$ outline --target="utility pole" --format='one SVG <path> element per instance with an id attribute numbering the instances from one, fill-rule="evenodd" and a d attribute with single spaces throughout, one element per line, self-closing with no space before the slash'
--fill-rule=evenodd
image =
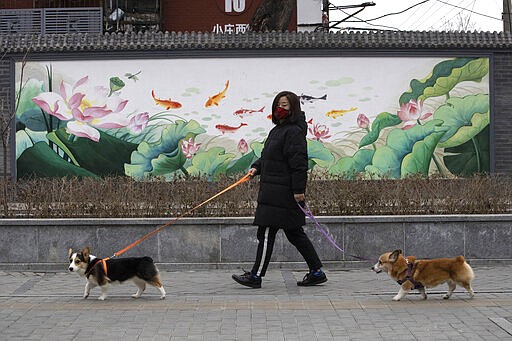
<path id="1" fill-rule="evenodd" d="M 326 31 L 330 30 L 329 29 L 329 0 L 323 0 L 322 3 L 322 28 Z"/>
<path id="2" fill-rule="evenodd" d="M 512 31 L 512 21 L 511 4 L 511 0 L 503 0 L 503 11 L 502 15 L 503 21 L 503 31 L 511 33 Z"/>

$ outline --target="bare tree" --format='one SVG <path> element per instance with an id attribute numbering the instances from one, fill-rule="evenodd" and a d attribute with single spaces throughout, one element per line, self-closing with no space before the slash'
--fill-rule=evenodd
<path id="1" fill-rule="evenodd" d="M 458 15 L 450 20 L 445 20 L 442 29 L 446 31 L 468 31 L 475 30 L 475 23 L 470 20 L 471 19 L 471 15 L 464 15 L 460 13 Z"/>
<path id="2" fill-rule="evenodd" d="M 14 106 L 11 113 L 8 98 L 0 97 L 0 130 L 2 143 L 3 161 L 3 180 L 2 203 L 4 211 L 4 217 L 8 216 L 8 187 L 9 182 L 8 173 L 9 166 L 8 159 L 8 148 L 12 130 L 13 122 L 20 103 L 22 90 L 24 86 L 23 81 L 24 72 L 27 61 L 27 58 L 30 48 L 28 48 L 23 57 L 21 64 L 19 88 L 15 96 Z M 0 63 L 5 59 L 7 52 L 4 52 L 0 59 Z M 9 94 L 5 95 L 9 97 Z"/>
<path id="3" fill-rule="evenodd" d="M 258 8 L 252 18 L 250 24 L 250 29 L 253 31 L 287 31 L 297 2 L 293 0 L 264 0 Z"/>

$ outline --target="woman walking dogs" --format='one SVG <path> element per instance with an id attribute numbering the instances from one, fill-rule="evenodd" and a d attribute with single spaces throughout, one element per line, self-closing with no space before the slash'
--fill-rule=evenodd
<path id="1" fill-rule="evenodd" d="M 241 275 L 232 274 L 232 278 L 240 284 L 253 288 L 261 288 L 261 279 L 265 274 L 270 261 L 277 232 L 282 228 L 288 240 L 296 247 L 307 263 L 309 271 L 297 285 L 302 286 L 311 286 L 326 282 L 327 278 L 321 268 L 322 264 L 313 245 L 303 229 L 305 222 L 305 216 L 296 203 L 304 202 L 307 181 L 308 161 L 306 136 L 307 130 L 305 115 L 301 110 L 299 97 L 294 93 L 287 91 L 282 91 L 274 99 L 272 105 L 272 122 L 276 125 L 270 132 L 265 142 L 261 157 L 252 164 L 249 173 L 253 175 L 260 175 L 260 183 L 255 218 L 253 224 L 258 226 L 257 234 L 258 244 L 256 258 L 252 270 Z"/>

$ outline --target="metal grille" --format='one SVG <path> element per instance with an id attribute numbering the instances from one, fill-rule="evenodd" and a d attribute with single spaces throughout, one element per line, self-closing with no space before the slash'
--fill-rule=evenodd
<path id="1" fill-rule="evenodd" d="M 18 10 L 0 10 L 0 33 L 4 34 L 27 33 L 42 33 L 43 9 L 32 9 L 28 10 L 20 9 Z"/>
<path id="2" fill-rule="evenodd" d="M 47 34 L 70 33 L 102 33 L 102 8 L 96 7 L 88 8 L 64 8 L 27 9 L 7 10 L 0 10 L 0 33 L 5 34 L 24 33 Z"/>
<path id="3" fill-rule="evenodd" d="M 51 8 L 49 9 L 44 9 L 44 25 L 43 34 L 68 33 L 97 33 L 102 32 L 102 8 L 67 8 L 65 9 Z"/>

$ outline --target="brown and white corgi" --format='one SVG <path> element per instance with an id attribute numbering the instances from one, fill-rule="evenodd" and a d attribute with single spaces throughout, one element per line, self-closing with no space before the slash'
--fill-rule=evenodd
<path id="1" fill-rule="evenodd" d="M 160 298 L 164 299 L 166 294 L 161 281 L 158 270 L 152 259 L 148 257 L 116 258 L 103 261 L 95 256 L 90 254 L 90 248 L 86 247 L 81 250 L 74 251 L 70 248 L 68 252 L 70 264 L 69 265 L 69 271 L 74 272 L 87 279 L 83 296 L 84 300 L 88 297 L 91 289 L 99 285 L 102 293 L 97 299 L 105 300 L 107 296 L 107 290 L 110 282 L 117 282 L 121 283 L 127 280 L 131 280 L 137 285 L 138 291 L 131 297 L 140 298 L 146 287 L 146 283 L 156 287 L 160 292 Z"/>
<path id="2" fill-rule="evenodd" d="M 426 259 L 418 260 L 413 256 L 404 257 L 401 250 L 385 253 L 380 256 L 378 261 L 372 268 L 376 273 L 387 272 L 390 277 L 399 283 L 401 287 L 397 295 L 393 297 L 393 300 L 398 301 L 404 297 L 413 289 L 418 289 L 423 299 L 427 298 L 426 289 L 437 286 L 443 283 L 448 283 L 448 292 L 442 297 L 446 299 L 450 298 L 457 284 L 465 288 L 471 298 L 474 294 L 471 283 L 474 278 L 474 272 L 463 256 L 451 258 Z"/>

